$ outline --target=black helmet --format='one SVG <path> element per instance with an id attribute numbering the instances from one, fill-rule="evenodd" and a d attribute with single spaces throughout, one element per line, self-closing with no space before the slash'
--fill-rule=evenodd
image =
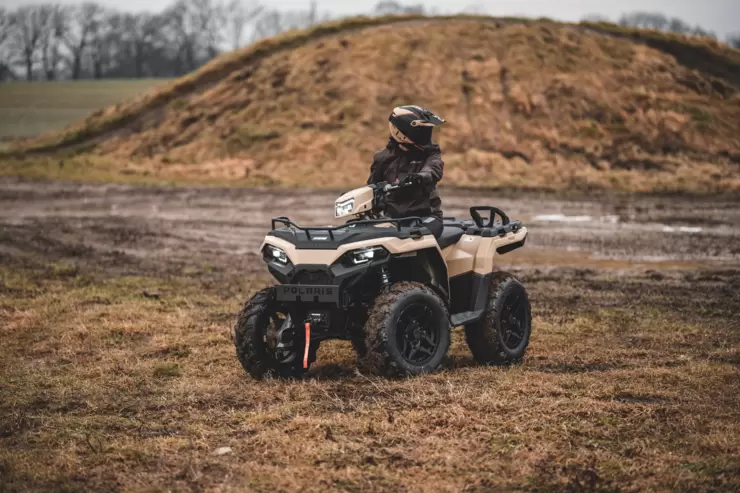
<path id="1" fill-rule="evenodd" d="M 402 106 L 394 109 L 389 118 L 389 126 L 391 139 L 405 149 L 410 146 L 423 150 L 432 144 L 432 132 L 434 127 L 445 123 L 444 119 L 418 106 Z"/>

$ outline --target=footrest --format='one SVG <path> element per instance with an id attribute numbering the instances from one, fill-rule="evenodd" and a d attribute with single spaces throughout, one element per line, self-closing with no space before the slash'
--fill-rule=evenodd
<path id="1" fill-rule="evenodd" d="M 460 326 L 479 321 L 485 314 L 485 310 L 478 310 L 474 311 L 468 311 L 455 314 L 451 316 L 451 324 L 454 328 Z"/>

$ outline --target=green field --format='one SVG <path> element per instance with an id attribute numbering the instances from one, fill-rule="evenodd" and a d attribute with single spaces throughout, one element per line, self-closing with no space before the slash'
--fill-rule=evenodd
<path id="1" fill-rule="evenodd" d="M 95 110 L 120 102 L 147 91 L 156 85 L 164 83 L 164 79 L 138 79 L 130 80 L 36 82 L 13 82 L 0 84 L 0 139 L 6 138 L 35 136 L 43 133 L 60 129 L 67 125 L 83 118 Z"/>

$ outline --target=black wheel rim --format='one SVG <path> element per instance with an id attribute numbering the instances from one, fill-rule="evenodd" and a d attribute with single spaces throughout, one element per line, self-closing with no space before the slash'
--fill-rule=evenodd
<path id="1" fill-rule="evenodd" d="M 524 341 L 529 322 L 529 317 L 525 295 L 521 292 L 515 292 L 508 295 L 504 302 L 501 314 L 501 339 L 503 344 L 511 351 L 516 351 Z"/>
<path id="2" fill-rule="evenodd" d="M 297 347 L 300 339 L 297 328 L 293 324 L 284 332 L 280 330 L 287 317 L 285 313 L 281 312 L 275 312 L 270 315 L 270 322 L 264 337 L 264 341 L 272 357 L 280 364 L 285 364 L 297 361 L 302 350 L 302 342 L 300 342 L 301 347 Z"/>
<path id="3" fill-rule="evenodd" d="M 440 324 L 435 319 L 432 309 L 424 303 L 412 303 L 404 308 L 398 317 L 396 329 L 396 340 L 398 349 L 403 358 L 409 363 L 416 366 L 421 366 L 429 362 L 436 354 L 440 339 Z"/>
<path id="4" fill-rule="evenodd" d="M 277 338 L 278 332 L 284 322 L 286 317 L 282 312 L 272 311 L 269 315 L 269 321 L 262 338 L 270 350 L 274 351 L 277 347 Z"/>

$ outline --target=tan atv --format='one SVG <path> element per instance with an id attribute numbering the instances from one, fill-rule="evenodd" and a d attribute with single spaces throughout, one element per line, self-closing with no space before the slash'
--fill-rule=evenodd
<path id="1" fill-rule="evenodd" d="M 301 227 L 284 217 L 272 219 L 272 231 L 267 234 L 261 249 L 269 270 L 280 284 L 258 292 L 243 307 L 234 330 L 237 354 L 245 370 L 253 377 L 301 377 L 315 360 L 320 341 L 334 338 L 353 341 L 361 369 L 387 375 L 413 375 L 434 371 L 441 365 L 450 345 L 450 327 L 465 326 L 466 341 L 477 361 L 484 364 L 502 364 L 522 359 L 531 333 L 530 306 L 526 290 L 514 276 L 494 270 L 498 256 L 524 246 L 528 230 L 496 207 L 471 207 L 472 220 L 444 219 L 444 231 L 438 240 L 424 227 L 422 218 L 391 219 L 379 217 L 387 194 L 402 192 L 397 185 L 380 184 L 363 187 L 341 196 L 335 203 L 335 218 L 351 218 L 344 225 L 333 227 Z"/>

